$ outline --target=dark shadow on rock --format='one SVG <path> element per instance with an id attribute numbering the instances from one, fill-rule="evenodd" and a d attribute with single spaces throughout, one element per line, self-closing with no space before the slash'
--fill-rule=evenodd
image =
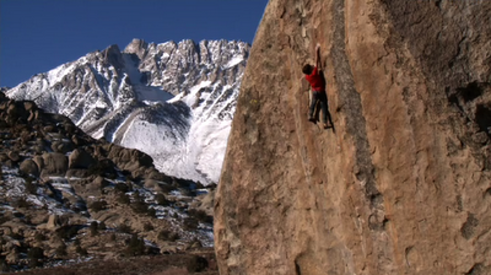
<path id="1" fill-rule="evenodd" d="M 475 119 L 481 131 L 484 131 L 487 135 L 491 137 L 491 105 L 483 105 L 479 104 L 481 105 L 477 105 L 477 107 L 475 115 Z"/>

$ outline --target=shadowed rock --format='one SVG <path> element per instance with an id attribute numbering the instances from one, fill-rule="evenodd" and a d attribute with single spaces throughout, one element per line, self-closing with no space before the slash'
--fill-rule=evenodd
<path id="1" fill-rule="evenodd" d="M 94 158 L 88 153 L 85 150 L 81 149 L 76 149 L 70 154 L 69 159 L 69 163 L 68 167 L 71 169 L 75 168 L 82 169 L 87 169 L 92 166 L 97 164 Z"/>
<path id="2" fill-rule="evenodd" d="M 43 176 L 63 176 L 66 172 L 68 168 L 68 160 L 66 156 L 64 154 L 60 153 L 45 153 L 42 155 L 43 161 L 43 168 L 41 172 L 42 177 Z"/>
<path id="3" fill-rule="evenodd" d="M 30 174 L 36 176 L 36 177 L 39 176 L 39 171 L 38 166 L 34 161 L 30 159 L 26 159 L 21 163 L 19 168 L 21 172 L 22 172 L 29 175 Z"/>

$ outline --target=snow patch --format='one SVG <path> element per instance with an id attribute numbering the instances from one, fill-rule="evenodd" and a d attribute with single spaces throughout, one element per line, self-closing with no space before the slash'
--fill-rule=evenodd
<path id="1" fill-rule="evenodd" d="M 223 69 L 227 69 L 237 65 L 243 61 L 244 61 L 244 58 L 241 56 L 237 56 L 233 58 L 227 63 L 227 64 L 223 66 Z"/>
<path id="2" fill-rule="evenodd" d="M 157 87 L 149 86 L 138 85 L 134 87 L 137 94 L 138 99 L 141 101 L 145 101 L 154 103 L 161 102 L 168 102 L 172 97 L 173 99 L 173 95 L 167 92 L 162 89 Z"/>
<path id="3" fill-rule="evenodd" d="M 75 68 L 75 62 L 71 62 L 73 63 L 69 63 L 61 65 L 53 69 L 46 73 L 47 78 L 50 85 L 53 86 L 57 83 L 63 80 L 64 77 L 69 74 L 72 73 Z"/>

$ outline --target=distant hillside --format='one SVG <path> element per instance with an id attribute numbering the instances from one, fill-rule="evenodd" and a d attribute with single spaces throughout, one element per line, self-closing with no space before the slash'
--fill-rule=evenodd
<path id="1" fill-rule="evenodd" d="M 213 190 L 204 188 L 191 181 L 168 176 L 156 170 L 150 156 L 137 150 L 124 148 L 101 139 L 97 140 L 87 135 L 65 116 L 45 112 L 32 101 L 16 101 L 6 98 L 4 94 L 0 93 L 0 258 L 0 264 L 3 271 L 11 271 L 40 266 L 44 267 L 99 258 L 111 259 L 144 255 L 172 254 L 212 246 L 213 236 L 211 231 Z"/>

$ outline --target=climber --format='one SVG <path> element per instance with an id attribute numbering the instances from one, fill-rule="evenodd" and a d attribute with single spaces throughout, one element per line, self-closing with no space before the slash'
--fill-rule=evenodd
<path id="1" fill-rule="evenodd" d="M 327 98 L 325 87 L 326 83 L 323 75 L 322 70 L 320 59 L 320 46 L 321 45 L 317 44 L 316 49 L 316 66 L 312 67 L 309 63 L 303 66 L 302 71 L 305 75 L 306 80 L 309 82 L 312 88 L 312 102 L 310 103 L 309 116 L 309 121 L 316 123 L 314 116 L 315 107 L 319 102 L 323 113 L 323 117 L 324 129 L 329 128 L 328 121 Z"/>

